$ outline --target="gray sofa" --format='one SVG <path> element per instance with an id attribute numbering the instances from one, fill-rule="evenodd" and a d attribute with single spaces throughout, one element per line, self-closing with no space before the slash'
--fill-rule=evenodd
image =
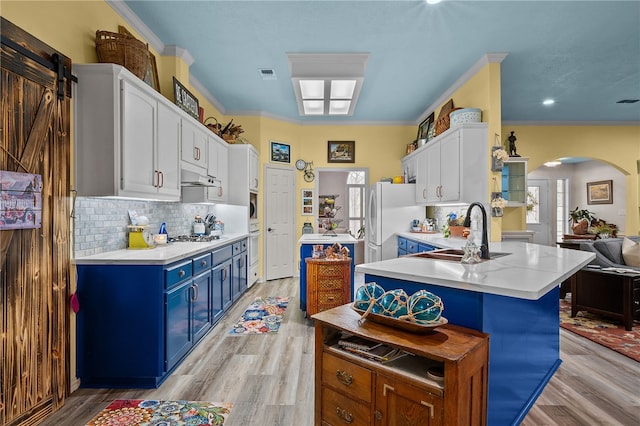
<path id="1" fill-rule="evenodd" d="M 640 267 L 629 266 L 625 264 L 622 254 L 622 244 L 623 238 L 607 238 L 593 241 L 594 242 L 585 242 L 580 244 L 580 249 L 586 251 L 590 251 L 596 254 L 595 259 L 589 264 L 593 265 L 597 265 L 603 268 L 611 267 L 618 268 L 631 269 L 640 271 Z M 636 242 L 640 241 L 640 236 L 629 236 L 628 238 Z"/>

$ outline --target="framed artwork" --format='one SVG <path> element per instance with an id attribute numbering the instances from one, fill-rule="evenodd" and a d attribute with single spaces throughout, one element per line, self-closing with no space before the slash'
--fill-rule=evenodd
<path id="1" fill-rule="evenodd" d="M 355 141 L 328 141 L 328 157 L 327 159 L 328 163 L 355 163 Z"/>
<path id="2" fill-rule="evenodd" d="M 270 158 L 272 162 L 290 163 L 290 145 L 278 142 L 271 141 L 271 154 Z"/>
<path id="3" fill-rule="evenodd" d="M 174 103 L 179 107 L 197 120 L 199 120 L 199 102 L 197 98 L 187 89 L 173 76 L 174 94 Z"/>
<path id="4" fill-rule="evenodd" d="M 417 140 L 424 139 L 428 139 L 427 135 L 428 135 L 430 127 L 435 124 L 434 123 L 434 117 L 435 117 L 434 113 L 431 113 L 426 119 L 421 122 L 418 128 L 417 139 L 416 137 Z"/>
<path id="5" fill-rule="evenodd" d="M 314 215 L 314 195 L 313 197 L 314 190 L 310 189 L 302 189 L 301 205 L 302 207 L 302 215 Z"/>
<path id="6" fill-rule="evenodd" d="M 596 181 L 587 183 L 587 204 L 613 204 L 612 187 L 612 180 L 605 180 L 603 181 Z"/>

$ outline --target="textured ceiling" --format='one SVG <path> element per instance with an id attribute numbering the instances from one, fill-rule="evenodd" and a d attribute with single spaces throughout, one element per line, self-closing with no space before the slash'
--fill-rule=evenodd
<path id="1" fill-rule="evenodd" d="M 327 122 L 336 123 L 417 123 L 455 82 L 487 53 L 507 53 L 501 65 L 502 122 L 599 122 L 640 123 L 640 103 L 618 104 L 619 99 L 640 99 L 640 1 L 469 1 L 445 0 L 437 5 L 428 5 L 423 1 L 341 1 L 319 0 L 293 1 L 215 1 L 125 0 L 125 4 L 160 41 L 161 47 L 174 46 L 184 49 L 192 56 L 191 74 L 215 99 L 214 103 L 227 115 L 257 113 L 301 123 Z M 297 110 L 286 54 L 291 53 L 328 53 L 361 52 L 369 53 L 363 88 L 353 117 L 301 117 Z M 278 80 L 263 81 L 258 73 L 261 68 L 274 69 Z M 543 107 L 542 101 L 548 97 L 557 100 L 552 107 Z"/>

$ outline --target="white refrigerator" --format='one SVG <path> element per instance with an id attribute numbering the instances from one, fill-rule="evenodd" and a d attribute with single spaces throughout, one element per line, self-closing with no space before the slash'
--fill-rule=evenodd
<path id="1" fill-rule="evenodd" d="M 411 227 L 411 220 L 416 219 L 423 221 L 426 211 L 424 206 L 415 205 L 415 184 L 394 184 L 383 182 L 377 182 L 371 188 L 367 207 L 365 240 L 366 240 L 365 262 L 369 263 L 397 257 L 397 238 L 396 233 L 409 231 Z"/>

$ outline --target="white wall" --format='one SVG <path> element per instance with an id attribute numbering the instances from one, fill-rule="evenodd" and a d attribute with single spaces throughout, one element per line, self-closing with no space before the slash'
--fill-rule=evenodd
<path id="1" fill-rule="evenodd" d="M 546 179 L 550 181 L 550 195 L 552 199 L 552 212 L 555 212 L 555 179 L 569 179 L 570 187 L 570 199 L 568 203 L 570 211 L 577 206 L 581 209 L 587 209 L 595 213 L 597 217 L 618 226 L 619 234 L 625 234 L 626 189 L 625 176 L 617 169 L 603 162 L 593 160 L 572 164 L 563 164 L 557 167 L 549 168 L 543 166 L 527 174 L 529 179 Z M 613 180 L 613 204 L 603 204 L 591 205 L 587 204 L 587 193 L 586 186 L 587 182 L 601 181 L 604 180 Z"/>

